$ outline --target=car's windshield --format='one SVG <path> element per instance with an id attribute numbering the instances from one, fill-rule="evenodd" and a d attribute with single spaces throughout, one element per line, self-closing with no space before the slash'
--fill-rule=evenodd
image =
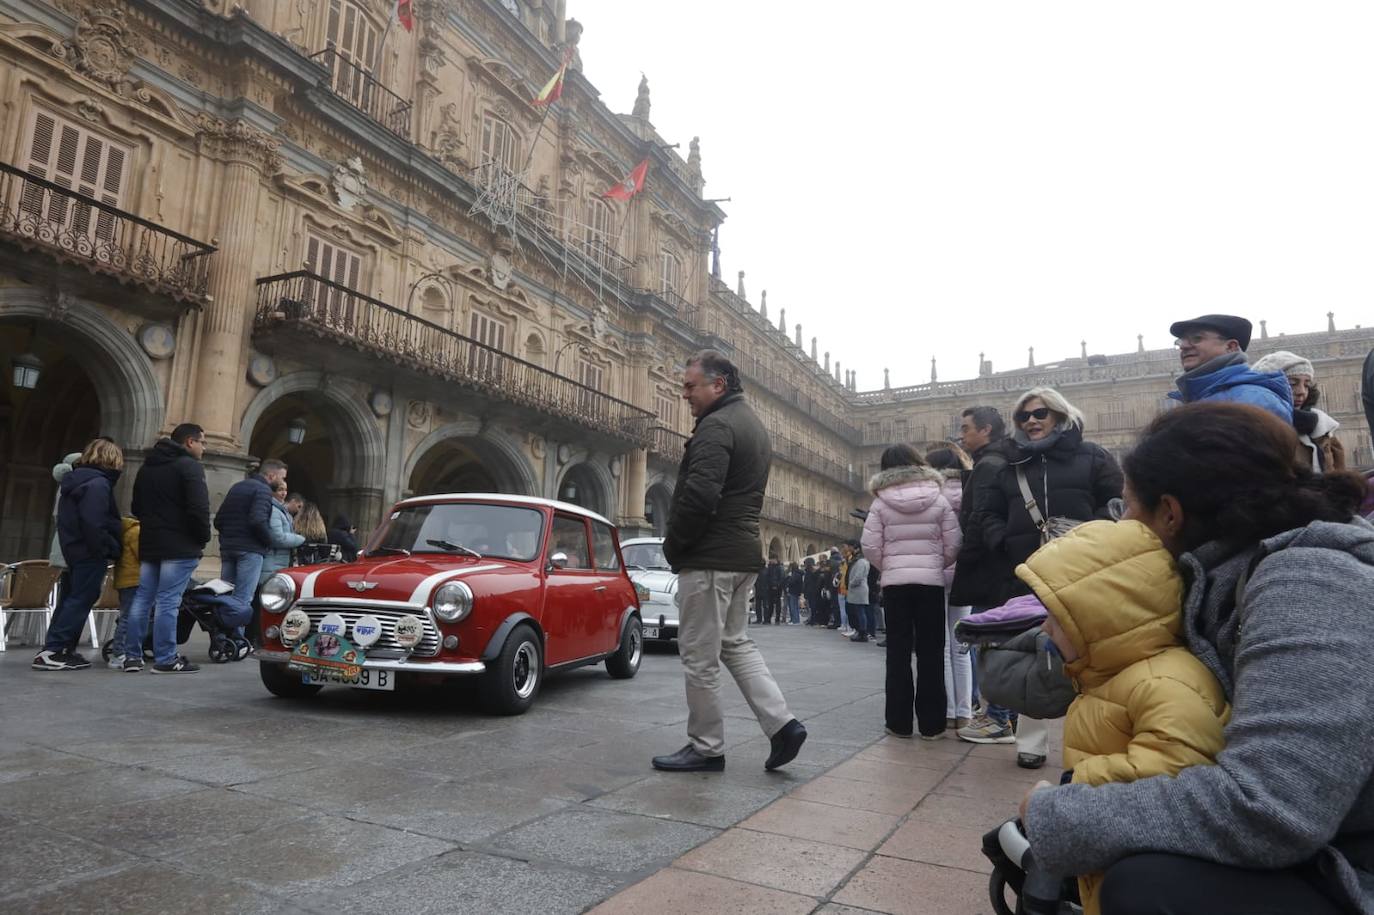
<path id="1" fill-rule="evenodd" d="M 538 556 L 544 517 L 537 509 L 501 505 L 440 503 L 410 506 L 394 511 L 368 550 L 372 553 L 402 551 L 410 553 L 450 553 L 467 556 L 478 554 L 485 558 L 503 558 L 529 562 Z"/>
<path id="2" fill-rule="evenodd" d="M 622 545 L 622 553 L 627 566 L 653 570 L 669 570 L 670 566 L 664 555 L 662 545 L 657 543 Z"/>

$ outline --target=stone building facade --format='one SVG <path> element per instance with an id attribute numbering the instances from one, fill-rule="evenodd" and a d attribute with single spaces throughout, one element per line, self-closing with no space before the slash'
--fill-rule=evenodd
<path id="1" fill-rule="evenodd" d="M 580 73 L 578 22 L 566 18 L 561 0 L 433 0 L 415 4 L 414 31 L 390 25 L 391 0 L 50 0 L 0 0 L 0 352 L 6 377 L 0 407 L 0 560 L 45 555 L 52 527 L 53 461 L 101 432 L 127 449 L 122 497 L 151 443 L 184 420 L 206 427 L 212 504 L 258 459 L 274 455 L 290 463 L 290 482 L 329 515 L 346 514 L 366 531 L 396 498 L 433 491 L 496 490 L 563 498 L 608 514 L 632 534 L 661 530 L 690 418 L 680 396 L 678 369 L 690 351 L 715 344 L 739 359 L 751 397 L 774 435 L 779 454 L 765 512 L 765 543 L 788 559 L 858 530 L 848 513 L 859 497 L 846 385 L 802 347 L 711 273 L 711 241 L 725 214 L 706 198 L 697 140 L 683 158 L 652 127 L 647 83 L 628 116 L 612 112 Z M 645 188 L 628 203 L 601 197 L 644 158 L 650 163 Z M 560 100 L 544 109 L 530 102 L 564 59 L 571 62 Z"/>

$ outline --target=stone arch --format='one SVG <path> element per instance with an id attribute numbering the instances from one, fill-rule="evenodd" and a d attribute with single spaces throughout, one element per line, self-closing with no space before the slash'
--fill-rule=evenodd
<path id="1" fill-rule="evenodd" d="M 585 461 L 569 463 L 559 474 L 556 496 L 560 500 L 572 502 L 613 520 L 617 512 L 616 497 L 617 485 L 609 470 L 609 461 L 602 456 L 590 455 Z M 568 499 L 570 484 L 576 488 L 576 496 Z"/>
<path id="2" fill-rule="evenodd" d="M 527 336 L 524 343 L 524 359 L 528 362 L 542 366 L 547 352 L 546 344 L 542 335 L 536 331 L 531 331 Z"/>
<path id="3" fill-rule="evenodd" d="M 781 538 L 777 536 L 773 536 L 768 544 L 767 553 L 768 558 L 777 557 L 781 559 L 784 554 L 783 545 Z"/>
<path id="4" fill-rule="evenodd" d="M 644 498 L 645 504 L 646 518 L 652 526 L 654 531 L 654 536 L 665 536 L 668 516 L 672 502 L 673 488 L 670 482 L 661 476 L 647 487 Z"/>
<path id="5" fill-rule="evenodd" d="M 415 490 L 417 470 L 424 478 L 425 464 L 443 458 L 434 450 L 458 446 L 479 462 L 490 477 L 497 492 L 522 495 L 537 495 L 539 491 L 537 476 L 523 450 L 513 438 L 502 432 L 492 429 L 483 430 L 480 421 L 473 419 L 464 419 L 447 424 L 429 433 L 413 450 L 407 459 L 403 473 L 403 481 L 407 490 Z"/>

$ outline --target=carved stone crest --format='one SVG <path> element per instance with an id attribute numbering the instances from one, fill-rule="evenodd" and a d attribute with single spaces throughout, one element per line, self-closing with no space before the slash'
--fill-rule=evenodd
<path id="1" fill-rule="evenodd" d="M 407 422 L 410 427 L 417 430 L 426 430 L 431 422 L 432 414 L 431 405 L 425 401 L 410 401 L 407 408 Z"/>
<path id="2" fill-rule="evenodd" d="M 368 185 L 361 158 L 354 155 L 336 167 L 331 177 L 331 188 L 335 202 L 343 209 L 351 212 L 365 197 Z"/>
<path id="3" fill-rule="evenodd" d="M 75 71 L 95 81 L 108 85 L 118 94 L 147 100 L 147 92 L 128 76 L 131 66 L 143 47 L 143 42 L 127 28 L 124 10 L 116 8 L 97 7 L 82 10 L 76 24 L 74 36 L 53 48 L 53 54 L 60 59 L 68 61 Z"/>
<path id="4" fill-rule="evenodd" d="M 439 160 L 446 165 L 466 167 L 460 151 L 464 145 L 461 136 L 461 120 L 456 103 L 450 102 L 440 106 L 440 123 L 436 140 L 435 151 Z"/>
<path id="5" fill-rule="evenodd" d="M 489 280 L 493 287 L 503 291 L 507 289 L 511 279 L 512 265 L 507 255 L 498 251 L 488 258 Z"/>

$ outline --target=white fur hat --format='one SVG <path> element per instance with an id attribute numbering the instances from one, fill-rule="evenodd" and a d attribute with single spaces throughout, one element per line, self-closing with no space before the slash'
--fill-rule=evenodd
<path id="1" fill-rule="evenodd" d="M 1304 375 L 1311 379 L 1315 378 L 1313 365 L 1310 360 L 1288 351 L 1276 351 L 1261 358 L 1250 365 L 1256 372 L 1277 372 L 1287 375 Z"/>

